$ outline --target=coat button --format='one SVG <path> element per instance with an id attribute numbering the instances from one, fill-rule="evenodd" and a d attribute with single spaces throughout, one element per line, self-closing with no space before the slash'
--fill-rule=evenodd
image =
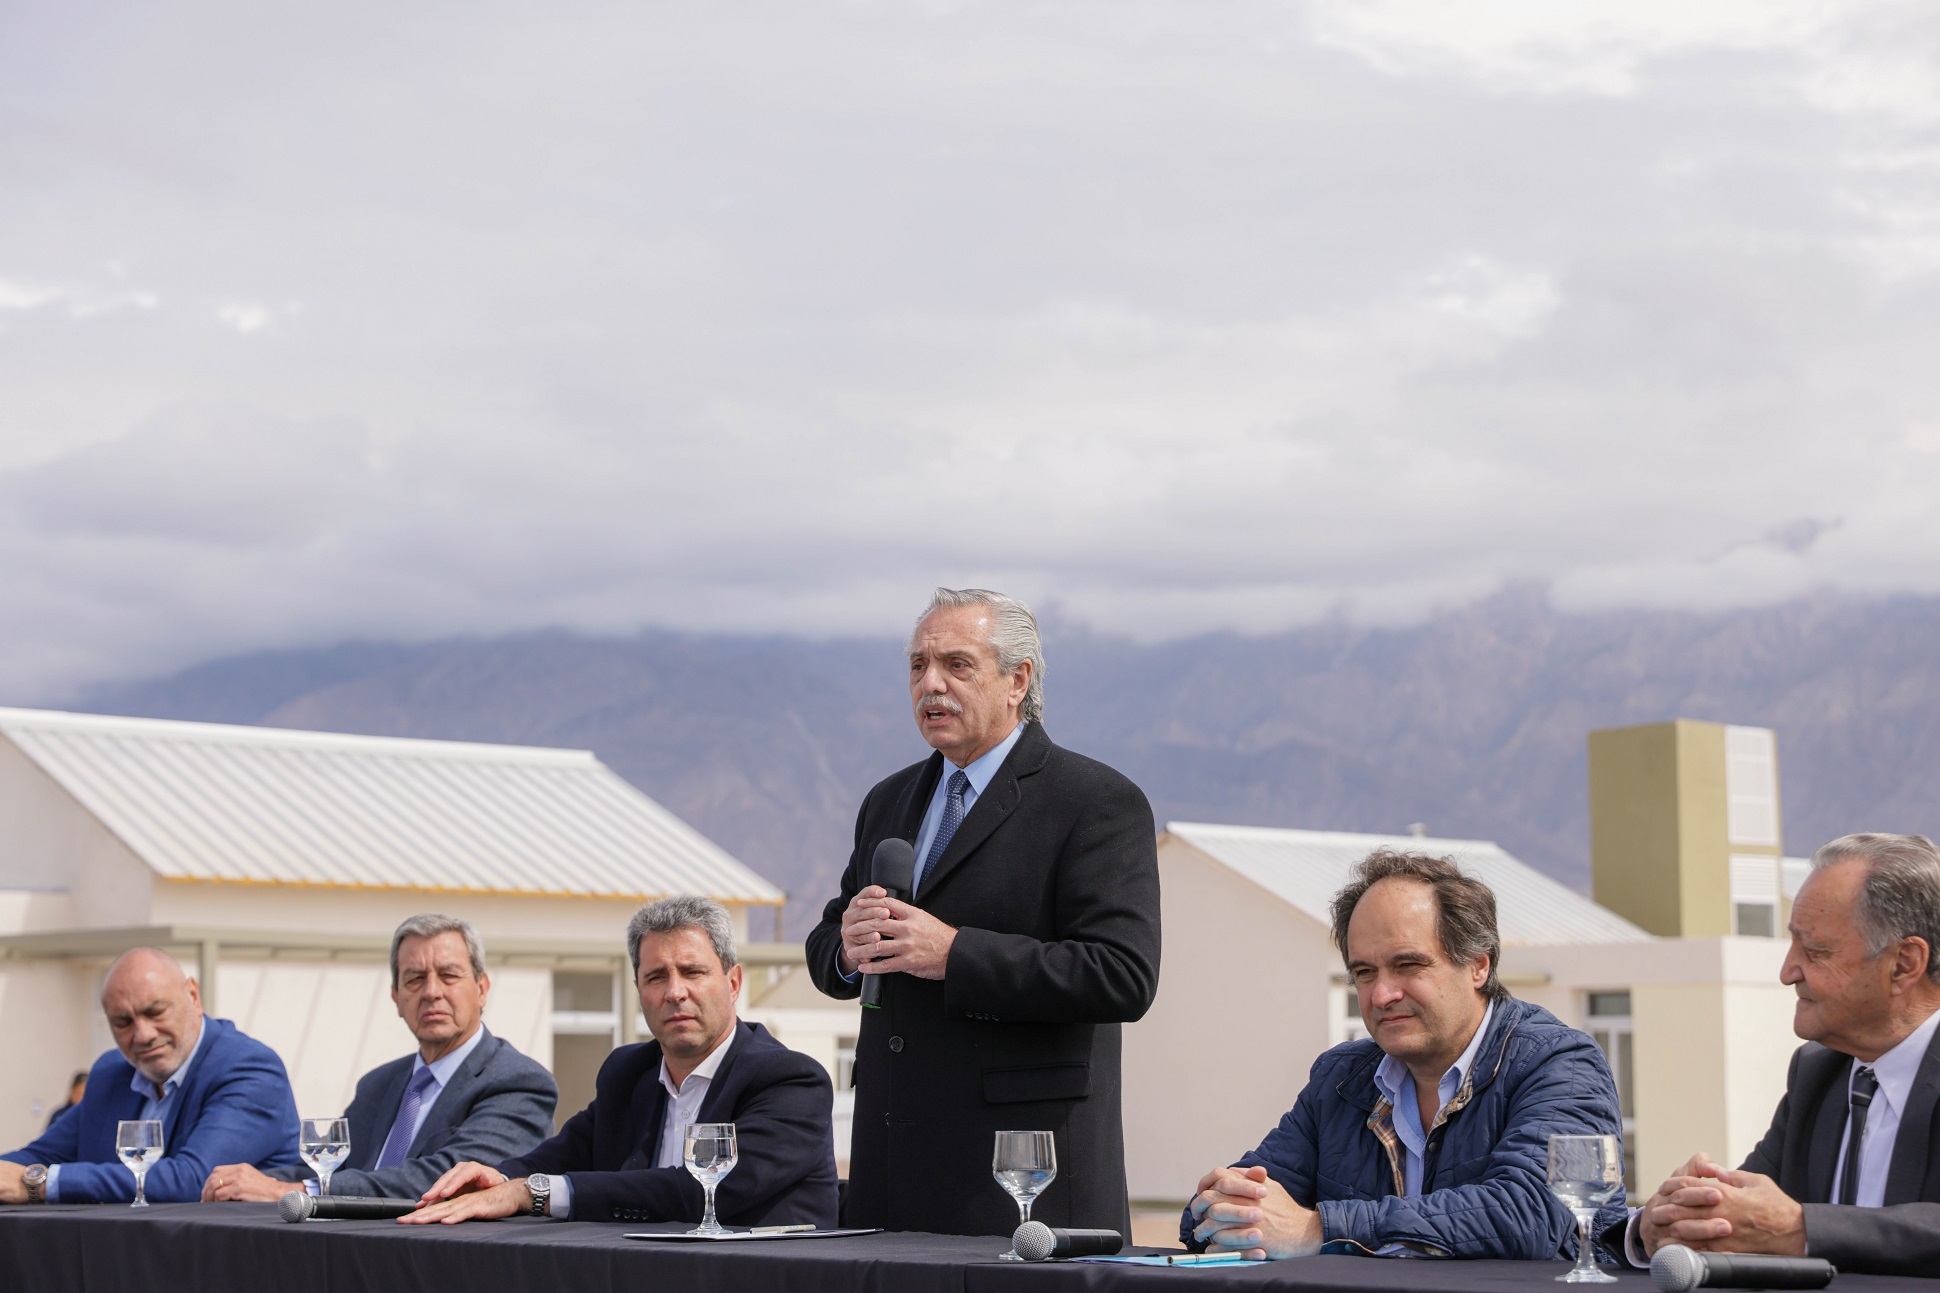
<path id="1" fill-rule="evenodd" d="M 888 1041 L 889 1048 L 892 1052 L 899 1053 L 904 1049 L 904 1040 L 899 1036 L 892 1036 Z"/>

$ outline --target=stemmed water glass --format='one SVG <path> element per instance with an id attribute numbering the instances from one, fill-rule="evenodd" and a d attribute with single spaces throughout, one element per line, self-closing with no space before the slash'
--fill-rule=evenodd
<path id="1" fill-rule="evenodd" d="M 125 1120 L 118 1123 L 116 1145 L 117 1156 L 134 1174 L 136 1185 L 135 1196 L 130 1206 L 140 1208 L 150 1206 L 145 1198 L 145 1177 L 153 1162 L 163 1155 L 163 1123 L 159 1120 Z"/>
<path id="2" fill-rule="evenodd" d="M 303 1119 L 299 1139 L 299 1156 L 317 1173 L 320 1196 L 327 1196 L 331 1174 L 348 1159 L 351 1148 L 348 1120 L 343 1118 Z"/>
<path id="3" fill-rule="evenodd" d="M 718 1236 L 731 1233 L 719 1224 L 716 1214 L 715 1193 L 719 1182 L 732 1171 L 738 1160 L 736 1128 L 734 1123 L 695 1124 L 688 1125 L 684 1138 L 683 1156 L 686 1168 L 703 1186 L 706 1198 L 704 1219 L 697 1228 L 687 1233 L 698 1236 Z"/>
<path id="4" fill-rule="evenodd" d="M 999 1131 L 994 1134 L 993 1175 L 998 1184 L 1010 1194 L 1018 1205 L 1021 1225 L 1029 1221 L 1034 1199 L 1055 1180 L 1057 1172 L 1054 1137 L 1051 1131 Z M 1013 1241 L 1012 1250 L 1001 1255 L 1002 1260 L 1022 1261 Z"/>
<path id="5" fill-rule="evenodd" d="M 1570 1211 L 1577 1222 L 1579 1249 L 1575 1266 L 1566 1274 L 1556 1277 L 1557 1282 L 1584 1283 L 1616 1282 L 1615 1277 L 1597 1268 L 1592 1229 L 1598 1209 L 1615 1195 L 1622 1185 L 1623 1167 L 1619 1137 L 1612 1135 L 1557 1135 L 1548 1137 L 1547 1180 L 1549 1188 Z"/>

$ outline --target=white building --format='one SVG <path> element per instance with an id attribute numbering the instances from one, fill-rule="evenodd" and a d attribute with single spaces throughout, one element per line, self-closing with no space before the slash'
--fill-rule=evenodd
<path id="1" fill-rule="evenodd" d="M 0 1072 L 0 1145 L 19 1146 L 37 1134 L 71 1074 L 112 1045 L 97 1000 L 105 963 L 132 945 L 171 948 L 197 972 L 207 1006 L 282 1054 L 305 1116 L 341 1112 L 359 1074 L 415 1045 L 388 998 L 387 948 L 396 923 L 417 912 L 442 911 L 473 921 L 486 943 L 492 987 L 485 1018 L 493 1030 L 553 1070 L 561 1085 L 561 1119 L 590 1099 L 594 1072 L 613 1045 L 643 1035 L 623 940 L 626 921 L 641 902 L 678 893 L 710 895 L 733 911 L 748 969 L 750 1016 L 801 959 L 800 946 L 750 940 L 773 930 L 784 894 L 583 751 L 393 739 L 0 709 L 0 1034 L 23 1042 Z M 817 1018 L 796 1020 L 803 1045 L 834 1070 L 856 1008 L 827 1002 Z"/>
<path id="2" fill-rule="evenodd" d="M 1170 822 L 1159 841 L 1165 948 L 1159 994 L 1150 1013 L 1125 1031 L 1125 1107 L 1129 1185 L 1135 1201 L 1183 1201 L 1202 1172 L 1252 1149 L 1293 1103 L 1322 1050 L 1362 1034 L 1356 998 L 1329 938 L 1328 904 L 1354 863 L 1381 846 L 1452 858 L 1495 891 L 1503 950 L 1500 976 L 1513 993 L 1594 1034 L 1609 1054 L 1620 1088 L 1635 1176 L 1654 1183 L 1699 1148 L 1735 1164 L 1763 1132 L 1783 1088 L 1791 1035 L 1791 992 L 1776 982 L 1785 944 L 1772 938 L 1659 939 L 1486 842 Z"/>

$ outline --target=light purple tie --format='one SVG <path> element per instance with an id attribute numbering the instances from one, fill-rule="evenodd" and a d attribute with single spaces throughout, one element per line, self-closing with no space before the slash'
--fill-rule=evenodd
<path id="1" fill-rule="evenodd" d="M 436 1080 L 432 1071 L 427 1065 L 417 1071 L 407 1088 L 399 1110 L 376 1165 L 378 1170 L 396 1166 L 403 1162 L 414 1138 L 424 1094 Z"/>

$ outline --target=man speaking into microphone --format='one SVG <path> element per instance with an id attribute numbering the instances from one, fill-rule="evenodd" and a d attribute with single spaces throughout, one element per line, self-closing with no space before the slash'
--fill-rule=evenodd
<path id="1" fill-rule="evenodd" d="M 1044 662 L 1035 620 L 1023 602 L 988 590 L 937 590 L 908 644 L 909 686 L 917 728 L 936 753 L 878 783 L 864 799 L 843 884 L 807 941 L 808 968 L 825 994 L 853 999 L 867 976 L 883 976 L 879 1009 L 865 1010 L 855 1063 L 857 1090 L 846 1225 L 965 1234 L 1010 1234 L 1018 1220 L 1015 1206 L 991 1179 L 996 1130 L 1049 1130 L 1055 1134 L 1058 1175 L 1033 1206 L 1033 1218 L 1052 1226 L 1129 1228 L 1120 1103 L 1120 1024 L 1142 1017 L 1157 990 L 1160 947 L 1160 903 L 1153 818 L 1143 792 L 1118 772 L 1053 744 L 1042 727 Z M 877 846 L 890 838 L 913 844 L 915 868 L 908 902 L 871 883 Z"/>

